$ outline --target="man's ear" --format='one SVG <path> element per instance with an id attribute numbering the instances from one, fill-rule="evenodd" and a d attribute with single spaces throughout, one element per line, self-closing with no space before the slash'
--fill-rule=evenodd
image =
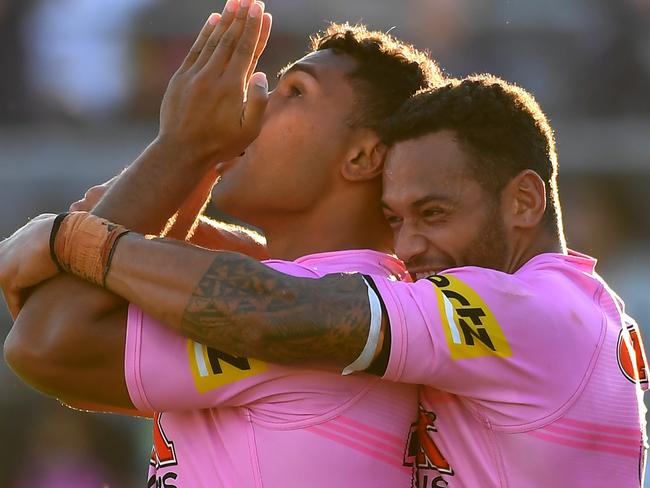
<path id="1" fill-rule="evenodd" d="M 359 138 L 359 143 L 354 146 L 347 156 L 341 168 L 341 174 L 343 178 L 349 181 L 364 181 L 369 180 L 381 175 L 388 148 L 380 139 L 379 136 L 369 129 L 362 129 L 362 134 Z"/>
<path id="2" fill-rule="evenodd" d="M 534 228 L 542 221 L 546 208 L 546 187 L 544 182 L 540 176 L 535 171 L 527 169 L 521 172 L 507 184 L 503 192 L 503 198 L 502 202 L 507 206 L 506 219 L 510 220 L 510 223 L 513 228 Z"/>

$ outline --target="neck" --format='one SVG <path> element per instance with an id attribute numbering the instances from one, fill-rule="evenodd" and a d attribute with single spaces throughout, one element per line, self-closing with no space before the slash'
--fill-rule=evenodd
<path id="1" fill-rule="evenodd" d="M 520 238 L 519 242 L 515 244 L 510 260 L 506 264 L 506 269 L 508 273 L 514 273 L 527 262 L 539 254 L 550 253 L 559 253 L 566 254 L 567 250 L 564 238 L 559 231 L 556 233 L 551 232 L 544 228 L 539 228 L 535 232 Z"/>
<path id="2" fill-rule="evenodd" d="M 368 205 L 369 201 L 379 202 L 379 195 L 370 200 L 356 189 L 351 199 L 340 194 L 319 203 L 315 208 L 303 213 L 278 215 L 270 218 L 262 226 L 265 232 L 269 254 L 274 259 L 292 260 L 305 255 L 324 252 L 355 249 L 371 249 L 388 253 L 392 253 L 392 234 L 385 221 L 379 205 Z"/>

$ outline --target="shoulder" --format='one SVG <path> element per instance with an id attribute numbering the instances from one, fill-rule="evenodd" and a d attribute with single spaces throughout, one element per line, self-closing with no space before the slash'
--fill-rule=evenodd
<path id="1" fill-rule="evenodd" d="M 552 320 L 560 320 L 564 321 L 578 311 L 582 314 L 590 312 L 600 314 L 594 298 L 602 289 L 602 282 L 594 275 L 564 259 L 564 255 L 554 254 L 536 256 L 514 273 L 507 273 L 496 270 L 470 266 L 451 269 L 428 278 L 440 292 L 447 296 L 461 300 L 466 296 L 477 296 L 480 300 L 488 303 L 496 313 L 522 313 L 527 314 L 528 321 L 535 321 L 536 314 L 545 321 Z"/>

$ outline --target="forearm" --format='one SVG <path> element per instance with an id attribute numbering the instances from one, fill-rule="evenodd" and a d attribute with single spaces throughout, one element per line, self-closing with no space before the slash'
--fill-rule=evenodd
<path id="1" fill-rule="evenodd" d="M 158 234 L 194 187 L 217 161 L 230 159 L 243 151 L 259 133 L 267 100 L 267 89 L 264 76 L 258 76 L 245 93 L 242 88 L 248 85 L 248 71 L 254 67 L 268 39 L 271 21 L 269 14 L 248 16 L 247 9 L 240 9 L 236 14 L 230 10 L 225 11 L 219 29 L 215 29 L 214 16 L 207 22 L 185 60 L 170 82 L 162 104 L 159 136 L 127 170 L 121 174 L 95 208 L 94 213 L 144 234 Z M 71 334 L 80 326 L 76 319 L 83 315 L 90 320 L 101 310 L 112 310 L 118 314 L 109 314 L 123 328 L 125 316 L 119 316 L 126 303 L 87 283 L 73 281 L 67 289 L 58 286 L 65 278 L 57 277 L 39 288 L 21 314 L 10 343 L 13 358 L 19 360 L 30 357 L 30 336 L 40 335 L 50 327 L 40 328 L 39 324 L 52 324 L 66 311 L 65 330 Z M 46 257 L 43 268 L 45 272 L 38 281 L 34 281 L 33 266 L 10 266 L 4 275 L 3 290 L 10 294 L 16 313 L 22 304 L 16 296 L 21 290 L 32 287 L 54 273 L 52 262 Z M 56 347 L 46 348 L 44 355 L 57 355 Z M 109 326 L 102 322 L 80 325 L 94 327 Z M 57 327 L 57 338 L 63 340 L 67 336 Z M 217 61 L 222 58 L 230 60 L 225 68 Z M 102 382 L 94 382 L 96 391 L 102 388 Z M 229 42 L 219 43 L 225 32 Z M 42 256 L 50 255 L 41 249 L 37 252 Z M 254 7 L 261 14 L 261 6 L 257 3 Z M 73 348 L 71 354 L 79 354 Z M 123 374 L 116 377 L 121 381 Z"/>
<path id="2" fill-rule="evenodd" d="M 327 364 L 340 369 L 349 364 L 358 356 L 366 341 L 370 320 L 366 286 L 359 275 L 333 275 L 316 280 L 285 275 L 241 254 L 225 252 L 214 252 L 168 239 L 148 240 L 132 232 L 121 239 L 116 249 L 106 284 L 111 291 L 138 305 L 148 313 L 173 329 L 204 344 L 237 356 L 247 356 L 282 364 Z"/>
<path id="3" fill-rule="evenodd" d="M 169 144 L 164 144 L 157 140 L 149 145 L 145 150 L 116 180 L 91 212 L 96 215 L 142 233 L 156 235 L 160 234 L 169 219 L 178 209 L 209 169 L 209 164 L 183 164 L 183 171 L 173 168 L 183 161 L 194 158 L 186 149 Z"/>
<path id="4" fill-rule="evenodd" d="M 126 305 L 122 299 L 69 275 L 60 275 L 36 288 L 18 316 L 5 342 L 4 348 L 6 361 L 24 381 L 45 394 L 52 395 L 67 403 L 87 402 L 131 408 L 123 373 L 126 320 Z M 92 306 L 79 306 L 88 300 L 82 291 L 89 286 L 103 293 L 92 298 Z"/>
<path id="5" fill-rule="evenodd" d="M 101 394 L 105 381 L 88 381 L 77 377 L 76 371 L 88 371 L 87 378 L 109 376 L 116 382 L 123 382 L 123 369 L 118 361 L 113 367 L 101 370 L 98 363 L 78 369 L 75 365 L 87 361 L 86 351 L 95 351 L 97 358 L 102 357 L 106 341 L 102 340 L 102 334 L 113 334 L 117 331 L 105 331 L 99 324 L 102 318 L 110 314 L 126 310 L 128 304 L 124 299 L 90 283 L 63 275 L 59 275 L 35 287 L 14 325 L 6 346 L 10 353 L 15 370 L 24 380 L 43 392 L 56 396 L 64 400 L 70 400 L 70 392 L 84 392 L 88 397 L 81 400 L 92 400 L 95 393 Z M 154 232 L 163 225 L 166 219 L 162 218 L 165 212 L 175 212 L 176 208 L 166 207 L 168 199 L 157 196 L 166 192 L 152 182 L 168 163 L 171 153 L 161 155 L 159 146 L 151 145 L 135 163 L 119 176 L 113 186 L 118 186 L 98 212 L 110 215 L 117 220 L 126 222 L 134 229 L 143 233 Z M 148 179 L 152 183 L 145 192 L 138 189 L 142 182 L 142 171 L 152 171 L 153 176 Z M 124 340 L 111 345 L 112 351 L 123 357 L 124 345 Z M 118 331 L 126 329 L 126 314 L 122 313 L 123 323 L 118 324 Z M 38 352 L 38 361 L 32 361 L 34 352 Z M 164 182 L 162 175 L 157 183 Z M 155 200 L 161 203 L 156 208 Z M 149 218 L 147 209 L 153 217 Z"/>

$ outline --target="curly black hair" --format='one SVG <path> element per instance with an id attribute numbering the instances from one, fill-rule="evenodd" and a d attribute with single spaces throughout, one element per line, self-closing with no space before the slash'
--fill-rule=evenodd
<path id="1" fill-rule="evenodd" d="M 381 130 L 382 137 L 388 145 L 444 130 L 452 130 L 462 146 L 472 157 L 471 169 L 478 182 L 493 195 L 498 196 L 509 181 L 522 171 L 528 169 L 535 171 L 545 181 L 547 205 L 544 221 L 553 230 L 561 230 L 557 179 L 558 165 L 553 132 L 547 118 L 533 96 L 525 90 L 492 75 L 482 74 L 455 80 L 449 80 L 445 85 L 418 93 L 404 104 L 387 122 Z"/>
<path id="2" fill-rule="evenodd" d="M 398 40 L 389 34 L 378 31 L 372 31 L 362 24 L 331 23 L 325 30 L 311 37 L 310 52 L 332 49 L 335 53 L 351 56 L 359 65 L 349 76 L 357 89 L 359 96 L 359 104 L 349 122 L 352 126 L 369 128 L 378 131 L 387 117 L 394 113 L 406 100 L 420 90 L 443 84 L 444 78 L 440 69 L 427 53 L 420 51 L 410 44 Z"/>

